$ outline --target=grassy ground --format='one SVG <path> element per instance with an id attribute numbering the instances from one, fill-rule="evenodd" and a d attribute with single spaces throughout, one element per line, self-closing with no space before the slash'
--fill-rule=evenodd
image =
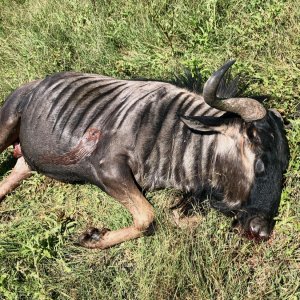
<path id="1" fill-rule="evenodd" d="M 74 246 L 74 238 L 89 225 L 104 225 L 113 229 L 130 224 L 130 217 L 118 204 L 92 185 L 69 185 L 53 181 L 37 174 L 26 181 L 0 205 L 0 299 L 231 299 L 300 299 L 300 191 L 300 148 L 299 94 L 300 88 L 300 18 L 299 1 L 237 0 L 142 1 L 72 0 L 0 0 L 0 98 L 4 99 L 11 91 L 24 82 L 63 70 L 72 70 L 101 73 L 122 78 L 147 77 L 169 79 L 172 73 L 184 66 L 190 67 L 199 66 L 206 77 L 228 58 L 238 58 L 233 72 L 242 71 L 250 80 L 249 93 L 269 95 L 271 99 L 266 105 L 279 108 L 289 121 L 288 137 L 291 150 L 291 162 L 287 172 L 278 221 L 272 239 L 266 243 L 253 244 L 230 231 L 230 220 L 209 209 L 195 230 L 185 230 L 174 227 L 167 207 L 174 196 L 173 191 L 162 191 L 148 194 L 148 198 L 155 208 L 158 227 L 155 235 L 126 243 L 105 251 L 92 251 Z M 10 149 L 1 154 L 1 175 L 5 176 L 13 163 Z"/>

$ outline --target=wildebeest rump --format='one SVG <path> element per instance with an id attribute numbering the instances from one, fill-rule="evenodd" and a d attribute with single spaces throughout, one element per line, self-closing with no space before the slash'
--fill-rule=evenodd
<path id="1" fill-rule="evenodd" d="M 59 73 L 21 86 L 8 97 L 0 112 L 0 152 L 19 140 L 22 152 L 13 171 L 0 185 L 1 199 L 34 170 L 56 179 L 69 182 L 91 182 L 119 201 L 129 210 L 133 218 L 133 226 L 113 231 L 91 228 L 79 237 L 80 244 L 86 247 L 103 249 L 140 236 L 149 229 L 154 220 L 153 208 L 143 195 L 143 191 L 171 187 L 198 198 L 205 192 L 210 195 L 212 206 L 227 214 L 234 215 L 245 233 L 257 239 L 268 239 L 274 224 L 273 219 L 277 212 L 281 194 L 283 174 L 288 164 L 288 147 L 280 115 L 277 111 L 266 110 L 257 100 L 246 98 L 217 99 L 216 93 L 224 75 L 235 61 L 229 61 L 209 78 L 204 87 L 202 96 L 165 82 L 120 80 L 98 75 L 69 72 Z"/>

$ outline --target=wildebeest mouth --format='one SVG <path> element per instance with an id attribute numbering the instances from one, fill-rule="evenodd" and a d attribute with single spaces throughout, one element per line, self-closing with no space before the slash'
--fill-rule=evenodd
<path id="1" fill-rule="evenodd" d="M 271 237 L 275 223 L 273 219 L 268 218 L 262 214 L 257 212 L 251 216 L 249 216 L 249 212 L 243 211 L 236 215 L 232 223 L 232 228 L 244 237 L 250 240 L 257 242 L 267 241 Z"/>

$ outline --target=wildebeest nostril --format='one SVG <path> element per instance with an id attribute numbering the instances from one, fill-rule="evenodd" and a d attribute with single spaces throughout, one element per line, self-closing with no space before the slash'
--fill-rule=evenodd
<path id="1" fill-rule="evenodd" d="M 266 232 L 264 229 L 260 231 L 259 235 L 260 239 L 265 240 L 267 240 L 269 238 L 270 234 L 267 230 Z"/>
<path id="2" fill-rule="evenodd" d="M 251 232 L 257 234 L 258 233 L 260 228 L 259 224 L 254 223 L 256 224 L 251 224 L 250 227 Z"/>

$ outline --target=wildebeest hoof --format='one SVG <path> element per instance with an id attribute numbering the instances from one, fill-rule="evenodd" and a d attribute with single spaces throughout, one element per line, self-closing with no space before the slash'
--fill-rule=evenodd
<path id="1" fill-rule="evenodd" d="M 104 228 L 100 229 L 93 227 L 89 227 L 85 232 L 80 235 L 78 241 L 79 245 L 84 246 L 82 247 L 93 248 L 98 246 L 96 245 L 100 243 L 99 242 L 108 231 L 110 231 L 108 228 Z"/>

